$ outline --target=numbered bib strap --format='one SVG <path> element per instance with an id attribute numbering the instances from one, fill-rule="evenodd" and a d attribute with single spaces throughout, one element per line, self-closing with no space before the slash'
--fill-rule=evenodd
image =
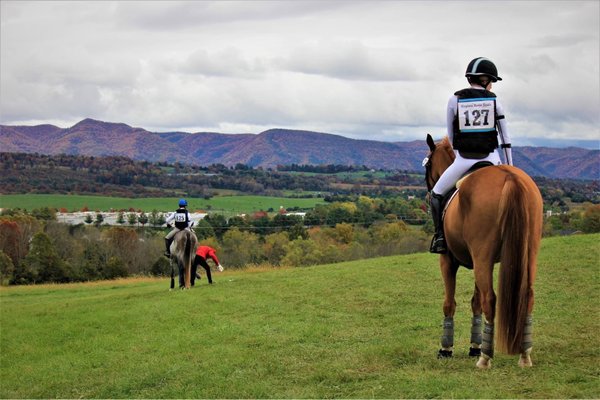
<path id="1" fill-rule="evenodd" d="M 496 115 L 495 99 L 491 98 L 469 98 L 467 99 L 458 99 L 458 119 L 460 132 L 484 132 L 495 131 Z"/>

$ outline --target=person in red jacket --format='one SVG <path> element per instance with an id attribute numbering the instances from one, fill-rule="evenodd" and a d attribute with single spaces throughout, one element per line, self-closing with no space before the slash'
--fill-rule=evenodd
<path id="1" fill-rule="evenodd" d="M 192 266 L 191 281 L 191 285 L 194 286 L 196 276 L 199 280 L 201 275 L 197 274 L 197 268 L 199 264 L 205 269 L 207 276 L 209 284 L 213 284 L 212 280 L 210 267 L 207 261 L 208 258 L 212 259 L 215 264 L 220 272 L 222 272 L 223 268 L 218 259 L 214 248 L 207 246 L 198 246 L 195 257 L 194 262 Z"/>

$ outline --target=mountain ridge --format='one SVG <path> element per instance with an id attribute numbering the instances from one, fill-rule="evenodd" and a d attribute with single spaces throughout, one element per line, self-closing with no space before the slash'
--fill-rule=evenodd
<path id="1" fill-rule="evenodd" d="M 274 128 L 256 134 L 250 133 L 226 134 L 211 132 L 154 132 L 122 123 L 100 121 L 87 118 L 67 129 L 48 124 L 32 126 L 0 125 L 0 151 L 48 154 L 67 154 L 97 156 L 117 155 L 139 160 L 188 163 L 198 165 L 222 164 L 230 166 L 240 163 L 255 167 L 266 168 L 292 164 L 332 164 L 365 166 L 378 169 L 421 171 L 421 163 L 428 151 L 425 141 L 395 142 L 386 142 L 364 139 L 353 139 L 334 134 L 302 130 Z M 574 147 L 558 148 L 527 146 L 521 147 L 513 146 L 514 163 L 531 175 L 557 178 L 598 179 L 600 174 L 600 151 Z"/>

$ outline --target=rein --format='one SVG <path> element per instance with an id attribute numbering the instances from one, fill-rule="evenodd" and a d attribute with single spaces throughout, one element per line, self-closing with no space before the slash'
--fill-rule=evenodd
<path id="1" fill-rule="evenodd" d="M 433 188 L 433 186 L 430 182 L 431 172 L 431 168 L 432 164 L 431 161 L 431 157 L 432 153 L 430 153 L 429 156 L 425 157 L 422 162 L 422 166 L 425 167 L 426 171 L 425 176 L 425 182 L 429 193 Z"/>

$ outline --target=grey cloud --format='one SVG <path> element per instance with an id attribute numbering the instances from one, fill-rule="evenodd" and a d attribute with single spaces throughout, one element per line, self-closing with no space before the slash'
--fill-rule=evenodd
<path id="1" fill-rule="evenodd" d="M 546 75 L 559 69 L 559 65 L 553 59 L 549 54 L 534 54 L 530 56 L 518 59 L 510 68 L 517 73 L 515 74 L 521 77 L 528 76 L 535 80 L 540 79 L 540 75 Z"/>
<path id="2" fill-rule="evenodd" d="M 87 117 L 171 130 L 194 126 L 255 132 L 260 128 L 277 126 L 319 130 L 362 137 L 402 140 L 427 131 L 441 135 L 445 132 L 444 111 L 449 94 L 466 84 L 463 72 L 470 58 L 483 55 L 496 61 L 504 81 L 493 88 L 503 101 L 514 137 L 547 135 L 581 137 L 598 133 L 599 86 L 598 69 L 599 4 L 595 1 L 486 2 L 484 7 L 472 7 L 471 2 L 357 1 L 224 1 L 30 2 L 1 1 L 1 123 L 65 119 L 72 123 Z M 472 21 L 486 20 L 485 45 L 473 30 Z"/>
<path id="3" fill-rule="evenodd" d="M 127 86 L 136 78 L 140 71 L 138 60 L 125 60 L 106 62 L 102 62 L 102 59 L 96 59 L 91 55 L 82 60 L 68 54 L 51 57 L 32 56 L 22 61 L 18 67 L 14 69 L 15 77 L 25 82 L 43 82 L 47 84 L 88 85 L 115 87 Z"/>
<path id="4" fill-rule="evenodd" d="M 101 101 L 101 95 L 96 85 L 71 85 L 59 84 L 55 85 L 37 84 L 26 84 L 19 85 L 18 90 L 11 90 L 11 101 L 2 101 L 2 118 L 6 120 L 23 121 L 34 119 L 61 120 L 74 120 L 81 119 L 81 116 L 92 116 L 103 115 L 102 111 L 104 107 Z M 10 84 L 5 87 L 10 90 Z"/>
<path id="5" fill-rule="evenodd" d="M 288 58 L 281 60 L 281 67 L 290 71 L 308 74 L 321 75 L 339 79 L 374 81 L 400 81 L 417 79 L 418 77 L 412 64 L 408 59 L 398 59 L 393 49 L 378 49 L 370 48 L 357 41 L 339 41 L 329 42 L 325 41 L 316 44 L 300 46 L 293 49 Z"/>
<path id="6" fill-rule="evenodd" d="M 267 71 L 267 67 L 263 61 L 257 58 L 249 61 L 241 51 L 233 47 L 228 47 L 213 53 L 203 49 L 196 50 L 184 61 L 181 64 L 180 70 L 185 73 L 212 76 L 248 78 L 257 78 Z"/>
<path id="7" fill-rule="evenodd" d="M 595 42 L 597 44 L 598 36 L 595 37 L 591 35 L 581 34 L 575 33 L 577 34 L 555 35 L 547 35 L 539 38 L 532 43 L 530 47 L 535 49 L 540 47 L 547 48 L 555 48 L 576 46 L 589 44 L 590 45 L 594 45 Z"/>
<path id="8" fill-rule="evenodd" d="M 155 2 L 146 2 L 143 8 L 134 2 L 120 2 L 116 10 L 116 17 L 120 26 L 130 26 L 145 29 L 177 30 L 200 26 L 238 22 L 274 20 L 288 18 L 297 18 L 302 16 L 351 6 L 351 2 L 325 1 L 214 1 L 159 1 Z"/>

